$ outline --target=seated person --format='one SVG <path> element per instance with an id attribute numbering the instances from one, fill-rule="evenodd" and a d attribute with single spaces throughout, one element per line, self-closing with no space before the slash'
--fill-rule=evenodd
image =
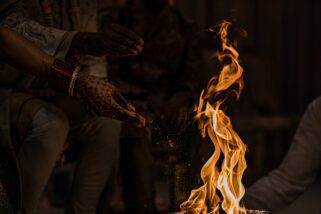
<path id="1" fill-rule="evenodd" d="M 265 210 L 275 212 L 279 212 L 294 201 L 296 199 L 315 181 L 321 168 L 321 97 L 319 97 L 309 105 L 302 118 L 290 148 L 286 156 L 280 166 L 258 181 L 247 190 L 244 200 L 245 206 L 248 208 L 258 210 Z"/>
<path id="2" fill-rule="evenodd" d="M 46 28 L 15 13 L 9 12 L 14 1 L 5 1 L 0 3 L 0 24 L 6 28 L 1 27 L 0 37 L 1 59 L 22 71 L 21 77 L 27 74 L 48 83 L 52 88 L 70 98 L 74 102 L 82 103 L 81 110 L 84 114 L 81 121 L 74 122 L 53 102 L 42 99 L 30 93 L 34 91 L 33 85 L 22 90 L 11 82 L 1 78 L 0 94 L 1 98 L 0 141 L 1 161 L 0 190 L 7 192 L 13 212 L 35 213 L 40 196 L 56 161 L 62 152 L 68 135 L 79 143 L 80 152 L 70 200 L 66 209 L 66 213 L 95 213 L 99 198 L 117 162 L 118 141 L 117 140 L 120 130 L 120 123 L 105 117 L 109 117 L 135 123 L 140 126 L 144 124 L 144 120 L 120 94 L 115 87 L 103 79 L 79 72 L 78 59 L 83 54 L 91 54 L 97 56 L 111 55 L 116 56 L 124 56 L 134 54 L 142 49 L 142 40 L 136 35 L 124 28 L 114 25 L 109 34 L 89 33 L 72 33 L 50 28 Z M 68 63 L 63 62 L 48 55 L 8 28 L 11 28 L 18 32 L 49 53 L 56 54 L 61 54 L 67 57 Z M 1 204 L 0 213 L 10 213 L 1 210 L 9 207 Z M 0 69 L 2 77 L 9 77 L 4 70 Z M 120 42 L 115 41 L 111 35 L 122 38 Z M 114 47 L 128 47 L 124 50 Z M 96 114 L 91 114 L 84 106 Z"/>
<path id="3" fill-rule="evenodd" d="M 145 129 L 139 129 L 130 125 L 124 125 L 123 130 L 121 150 L 121 167 L 123 182 L 123 191 L 126 213 L 155 213 L 155 194 L 153 178 L 153 156 L 151 152 L 151 141 L 155 141 L 155 136 L 160 128 L 164 138 L 172 133 L 179 133 L 187 123 L 186 118 L 189 109 L 195 97 L 195 76 L 201 70 L 202 58 L 200 39 L 200 33 L 197 25 L 189 20 L 176 8 L 166 0 L 130 0 L 123 6 L 107 10 L 102 10 L 101 26 L 102 32 L 106 31 L 111 23 L 117 23 L 125 26 L 142 36 L 144 40 L 144 51 L 137 56 L 121 59 L 108 58 L 109 78 L 121 91 L 124 95 L 134 103 L 135 107 L 147 117 L 150 122 Z"/>

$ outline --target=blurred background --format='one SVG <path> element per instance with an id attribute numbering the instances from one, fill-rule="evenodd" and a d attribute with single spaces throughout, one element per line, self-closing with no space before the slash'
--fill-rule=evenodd
<path id="1" fill-rule="evenodd" d="M 287 152 L 297 125 L 302 114 L 309 103 L 314 99 L 321 95 L 321 68 L 319 64 L 321 59 L 321 0 L 269 0 L 227 0 L 223 1 L 215 0 L 172 0 L 171 3 L 176 6 L 188 17 L 200 26 L 202 37 L 202 46 L 205 68 L 199 71 L 198 75 L 200 84 L 204 87 L 207 79 L 215 74 L 215 65 L 209 58 L 218 47 L 215 41 L 215 34 L 209 33 L 208 28 L 214 25 L 223 19 L 231 21 L 237 29 L 244 28 L 248 34 L 247 38 L 241 38 L 235 35 L 239 42 L 240 58 L 245 71 L 245 89 L 240 101 L 228 108 L 236 130 L 248 147 L 247 159 L 248 167 L 243 182 L 248 186 L 277 166 Z M 199 138 L 194 142 L 199 151 L 194 155 L 201 157 L 202 163 L 198 163 L 196 167 L 190 170 L 188 164 L 191 160 L 179 157 L 180 152 L 175 152 L 175 149 L 180 150 L 180 145 L 166 148 L 156 148 L 154 152 L 161 156 L 165 153 L 170 155 L 165 159 L 160 157 L 155 164 L 155 175 L 157 179 L 157 206 L 165 213 L 177 206 L 187 196 L 190 188 L 198 186 L 199 169 L 210 154 L 207 148 L 211 143 Z M 317 182 L 312 188 L 284 213 L 319 213 L 321 184 Z M 109 7 L 125 3 L 124 1 L 110 0 L 99 0 L 100 8 Z M 58 184 L 54 180 L 64 179 L 70 175 L 60 170 L 54 177 L 49 189 Z M 59 186 L 55 188 L 54 194 L 60 196 L 64 192 L 63 187 Z M 115 206 L 121 207 L 120 196 L 115 195 Z"/>

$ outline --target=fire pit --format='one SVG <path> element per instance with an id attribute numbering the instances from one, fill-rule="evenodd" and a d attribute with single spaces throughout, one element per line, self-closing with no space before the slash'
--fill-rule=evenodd
<path id="1" fill-rule="evenodd" d="M 251 210 L 247 210 L 247 214 L 271 214 L 271 212 L 265 211 Z"/>
<path id="2" fill-rule="evenodd" d="M 246 214 L 270 214 L 272 213 L 267 211 L 251 210 L 246 210 Z M 194 213 L 190 212 L 192 213 L 178 212 L 174 212 L 172 213 L 168 213 L 171 214 L 203 214 L 203 213 Z M 222 214 L 225 212 L 219 212 L 221 213 L 217 213 L 220 214 L 222 213 Z M 208 213 L 211 214 L 216 214 L 214 213 Z M 205 212 L 204 214 L 207 214 Z"/>
<path id="3" fill-rule="evenodd" d="M 271 214 L 271 212 L 265 211 L 252 210 L 248 210 L 247 209 L 246 214 Z M 172 213 L 168 213 L 171 214 L 208 214 L 206 213 L 194 213 L 190 212 L 192 213 L 182 212 L 174 212 Z M 223 214 L 224 212 L 221 212 L 217 214 L 222 214 L 221 213 Z M 217 213 L 208 213 L 211 214 L 215 214 Z"/>

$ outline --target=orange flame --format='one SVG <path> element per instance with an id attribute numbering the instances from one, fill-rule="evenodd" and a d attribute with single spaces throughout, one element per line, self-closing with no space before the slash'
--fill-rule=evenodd
<path id="1" fill-rule="evenodd" d="M 215 55 L 220 62 L 228 60 L 228 64 L 224 65 L 218 77 L 211 78 L 207 87 L 202 93 L 199 100 L 199 104 L 195 110 L 196 114 L 195 118 L 199 121 L 199 128 L 203 137 L 209 136 L 214 146 L 214 153 L 202 168 L 201 177 L 204 185 L 197 189 L 192 191 L 188 200 L 180 205 L 183 213 L 211 213 L 216 214 L 223 210 L 229 214 L 233 214 L 246 213 L 246 209 L 240 206 L 240 202 L 245 192 L 242 182 L 242 176 L 247 166 L 245 158 L 246 147 L 236 132 L 233 130 L 231 120 L 220 108 L 225 101 L 226 93 L 232 90 L 237 96 L 238 100 L 244 87 L 243 80 L 243 69 L 240 65 L 239 60 L 239 55 L 235 48 L 236 44 L 234 44 L 227 38 L 230 22 L 224 21 L 220 25 L 220 30 L 219 32 L 222 43 L 222 51 L 217 51 Z M 217 165 L 222 153 L 223 161 L 219 168 Z M 221 100 L 217 97 L 220 95 L 224 97 Z M 221 196 L 217 195 L 217 190 L 219 191 Z M 230 87 L 236 86 L 236 90 Z"/>

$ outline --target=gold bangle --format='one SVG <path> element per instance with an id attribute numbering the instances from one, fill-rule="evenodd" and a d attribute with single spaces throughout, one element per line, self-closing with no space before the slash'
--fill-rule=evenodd
<path id="1" fill-rule="evenodd" d="M 69 88 L 69 96 L 74 96 L 74 91 L 75 85 L 80 69 L 80 68 L 78 65 L 73 72 L 70 83 Z"/>

